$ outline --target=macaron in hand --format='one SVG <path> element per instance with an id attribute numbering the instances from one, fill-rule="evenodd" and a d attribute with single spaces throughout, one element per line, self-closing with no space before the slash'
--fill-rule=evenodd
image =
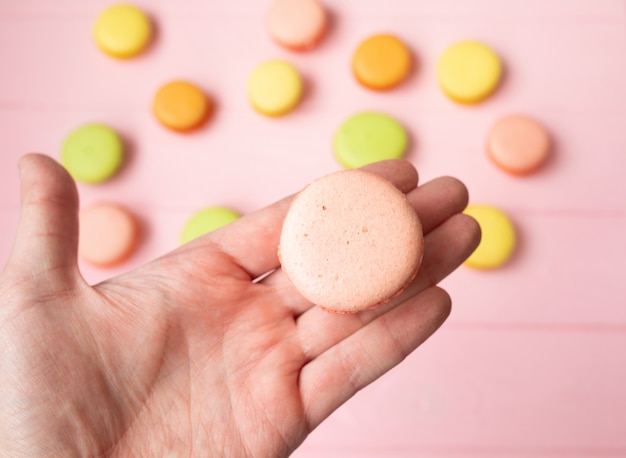
<path id="1" fill-rule="evenodd" d="M 306 299 L 328 311 L 340 313 L 352 313 L 372 308 L 387 302 L 401 293 L 415 277 L 421 263 L 424 243 L 421 222 L 406 196 L 391 183 L 375 174 L 358 169 L 339 171 L 313 181 L 295 197 L 285 218 L 280 238 L 279 253 L 282 268 L 297 289 Z"/>

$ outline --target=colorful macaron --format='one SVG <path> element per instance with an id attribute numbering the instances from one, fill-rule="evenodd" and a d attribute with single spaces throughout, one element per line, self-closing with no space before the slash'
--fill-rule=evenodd
<path id="1" fill-rule="evenodd" d="M 375 90 L 388 90 L 402 83 L 410 74 L 412 67 L 412 54 L 407 44 L 397 36 L 390 34 L 378 34 L 369 37 L 361 42 L 354 53 L 352 60 L 352 69 L 357 81 L 367 88 Z"/>
<path id="2" fill-rule="evenodd" d="M 123 142 L 119 134 L 109 126 L 98 123 L 93 123 L 78 127 L 66 136 L 61 149 L 61 163 L 76 181 L 89 184 L 97 184 L 111 179 L 122 166 L 124 159 L 124 151 Z"/>
<path id="3" fill-rule="evenodd" d="M 307 51 L 313 49 L 323 38 L 328 27 L 328 15 L 323 5 L 317 0 L 274 0 L 270 6 L 266 19 L 267 28 L 272 38 L 280 45 L 292 51 Z"/>
<path id="4" fill-rule="evenodd" d="M 500 118 L 491 128 L 487 136 L 486 147 L 487 155 L 495 165 L 504 171 L 514 175 L 528 175 L 540 169 L 548 159 L 551 151 L 551 143 L 549 135 L 543 124 L 530 116 L 518 114 L 512 114 Z"/>
<path id="5" fill-rule="evenodd" d="M 421 263 L 424 242 L 420 220 L 405 195 L 390 182 L 374 174 L 359 169 L 339 171 L 315 180 L 301 191 L 294 199 L 284 221 L 280 239 L 279 256 L 283 270 L 305 298 L 329 311 L 340 313 L 351 313 L 372 308 L 387 302 L 401 293 L 415 277 Z"/>
<path id="6" fill-rule="evenodd" d="M 474 218 L 478 223 L 481 229 L 482 234 L 480 244 L 464 263 L 467 266 L 480 269 L 495 269 L 505 264 L 510 258 L 515 250 L 517 237 L 515 228 L 511 220 L 505 211 L 495 206 L 486 204 L 469 204 L 464 213 Z"/>
<path id="7" fill-rule="evenodd" d="M 122 59 L 131 58 L 139 54 L 147 48 L 152 39 L 153 32 L 151 22 L 146 13 L 139 8 L 130 4 L 121 3 L 108 6 L 98 16 L 93 27 L 93 36 L 99 48 L 109 56 Z"/>
<path id="8" fill-rule="evenodd" d="M 114 266 L 123 262 L 132 255 L 138 244 L 140 230 L 138 220 L 130 210 L 119 204 L 108 202 L 103 202 L 91 206 L 81 211 L 79 217 L 80 234 L 78 252 L 80 258 L 84 261 L 95 266 L 106 267 Z"/>
<path id="9" fill-rule="evenodd" d="M 247 86 L 248 97 L 251 104 L 256 111 L 266 116 L 277 117 L 285 115 L 293 110 L 299 103 L 303 93 L 303 83 L 301 75 L 295 67 L 287 61 L 276 59 L 266 61 L 257 66 L 249 76 Z"/>
<path id="10" fill-rule="evenodd" d="M 408 146 L 409 138 L 406 130 L 401 123 L 389 115 L 378 112 L 367 111 L 352 115 L 343 122 L 336 131 L 333 137 L 333 149 L 336 159 L 346 168 L 357 168 L 375 162 L 391 159 L 398 159 L 404 156 Z"/>
<path id="11" fill-rule="evenodd" d="M 467 40 L 456 43 L 448 47 L 441 56 L 437 65 L 437 75 L 441 89 L 453 101 L 464 104 L 475 104 L 481 102 L 492 94 L 498 86 L 502 75 L 502 65 L 501 60 L 494 50 L 484 43 L 472 40 Z"/>
<path id="12" fill-rule="evenodd" d="M 174 131 L 181 132 L 187 132 L 201 127 L 210 117 L 212 110 L 212 102 L 199 86 L 191 82 L 182 80 L 175 80 L 167 83 L 161 86 L 156 93 L 153 102 L 153 112 L 157 120 L 164 126 Z"/>
<path id="13" fill-rule="evenodd" d="M 188 219 L 183 228 L 181 236 L 181 244 L 184 244 L 203 235 L 213 231 L 234 221 L 240 217 L 239 213 L 229 208 L 221 206 L 212 206 L 200 210 L 196 212 Z"/>

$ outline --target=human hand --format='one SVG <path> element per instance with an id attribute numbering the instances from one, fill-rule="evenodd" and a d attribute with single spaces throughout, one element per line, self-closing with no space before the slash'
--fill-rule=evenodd
<path id="1" fill-rule="evenodd" d="M 293 287 L 280 268 L 276 252 L 282 221 L 290 203 L 289 198 L 242 218 L 133 271 L 90 287 L 82 277 L 77 264 L 78 200 L 76 189 L 68 174 L 49 157 L 29 154 L 20 161 L 22 202 L 19 227 L 10 257 L 0 277 L 0 456 L 238 456 L 275 457 L 289 455 L 317 425 L 354 394 L 396 365 L 442 325 L 450 310 L 450 297 L 435 285 L 457 267 L 475 248 L 480 237 L 478 226 L 470 217 L 460 214 L 467 202 L 467 189 L 455 179 L 441 178 L 417 187 L 417 173 L 407 161 L 390 161 L 367 166 L 405 191 L 424 224 L 425 252 L 419 275 L 400 297 L 374 310 L 348 315 L 332 315 L 307 302 Z M 254 280 L 274 269 L 278 269 L 259 281 Z"/>

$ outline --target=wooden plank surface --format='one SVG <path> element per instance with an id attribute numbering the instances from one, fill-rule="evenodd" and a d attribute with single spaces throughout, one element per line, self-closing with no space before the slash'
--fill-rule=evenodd
<path id="1" fill-rule="evenodd" d="M 92 21 L 108 0 L 0 0 L 0 265 L 7 259 L 18 216 L 17 159 L 27 151 L 41 151 L 57 157 L 63 139 L 71 129 L 92 120 L 107 123 L 122 133 L 131 158 L 119 177 L 101 186 L 79 186 L 82 205 L 103 199 L 123 202 L 137 212 L 148 231 L 137 254 L 124 265 L 108 270 L 82 265 L 84 276 L 94 282 L 136 267 L 176 247 L 181 226 L 192 212 L 205 205 L 224 204 L 248 213 L 298 189 L 316 177 L 339 168 L 331 153 L 331 135 L 344 118 L 359 110 L 376 109 L 398 117 L 410 130 L 412 142 L 408 157 L 419 169 L 423 181 L 441 175 L 455 175 L 467 183 L 473 201 L 496 204 L 511 214 L 521 239 L 513 261 L 500 270 L 485 273 L 462 268 L 443 283 L 454 300 L 454 312 L 441 332 L 397 368 L 353 398 L 313 433 L 294 457 L 434 457 L 439 458 L 626 457 L 626 268 L 626 3 L 620 0 L 326 0 L 334 22 L 326 41 L 312 53 L 294 55 L 275 46 L 264 29 L 265 1 L 156 0 L 136 2 L 150 13 L 158 29 L 157 40 L 144 56 L 120 63 L 99 53 L 90 37 Z M 481 39 L 494 47 L 503 58 L 507 76 L 494 96 L 481 105 L 463 108 L 448 101 L 438 88 L 434 69 L 439 55 L 450 43 L 467 38 Z M 522 179 L 505 175 L 488 162 L 482 147 L 487 130 L 499 115 L 524 111 L 544 121 L 555 141 L 554 157 L 543 171 Z M 382 30 L 397 33 L 411 45 L 418 63 L 415 73 L 403 87 L 383 95 L 359 88 L 349 71 L 350 56 L 360 39 Z M 291 60 L 306 77 L 307 93 L 299 109 L 279 121 L 262 118 L 251 109 L 245 97 L 245 79 L 257 63 L 275 56 Z M 207 128 L 190 136 L 175 135 L 158 126 L 150 112 L 151 97 L 160 85 L 174 77 L 197 81 L 217 102 L 217 113 Z"/>

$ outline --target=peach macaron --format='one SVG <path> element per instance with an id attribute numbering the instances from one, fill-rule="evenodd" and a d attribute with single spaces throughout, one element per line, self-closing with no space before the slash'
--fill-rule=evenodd
<path id="1" fill-rule="evenodd" d="M 487 137 L 486 148 L 488 156 L 494 164 L 504 171 L 514 175 L 528 175 L 540 169 L 547 161 L 551 152 L 551 140 L 546 128 L 537 120 L 527 115 L 514 114 L 501 117 L 491 128 Z"/>
<path id="2" fill-rule="evenodd" d="M 306 299 L 328 311 L 340 313 L 351 313 L 372 308 L 387 302 L 401 293 L 415 277 L 421 263 L 424 243 L 421 222 L 406 196 L 390 182 L 375 174 L 358 169 L 352 169 L 332 173 L 314 181 L 295 196 L 283 223 L 279 246 L 281 266 L 296 288 Z"/>
<path id="3" fill-rule="evenodd" d="M 138 220 L 130 210 L 118 204 L 109 202 L 101 202 L 82 210 L 79 215 L 79 221 L 80 231 L 78 251 L 79 257 L 84 261 L 90 264 L 101 267 L 111 267 L 121 263 L 131 256 L 137 247 L 140 233 Z"/>
<path id="4" fill-rule="evenodd" d="M 317 0 L 274 0 L 271 4 L 266 17 L 267 27 L 272 38 L 280 45 L 292 51 L 307 51 L 312 49 L 323 39 L 328 27 L 328 15 L 323 5 Z"/>

